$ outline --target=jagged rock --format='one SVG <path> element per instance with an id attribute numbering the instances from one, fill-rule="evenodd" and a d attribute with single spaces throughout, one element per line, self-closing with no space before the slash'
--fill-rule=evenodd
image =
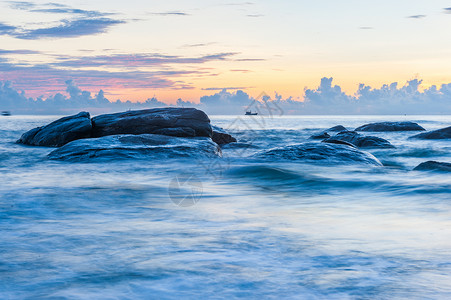
<path id="1" fill-rule="evenodd" d="M 161 133 L 178 136 L 188 137 L 192 137 L 194 132 L 194 136 L 201 137 L 212 137 L 212 130 L 208 116 L 202 111 L 192 108 L 176 108 L 170 107 L 168 108 L 160 108 L 125 112 L 112 114 L 100 115 L 92 119 L 93 127 L 93 137 L 99 137 L 111 135 L 126 134 L 150 134 Z"/>
<path id="2" fill-rule="evenodd" d="M 55 150 L 48 155 L 48 158 L 53 160 L 74 161 L 85 161 L 95 159 L 109 160 L 126 159 L 130 158 L 137 159 L 164 159 L 176 157 L 192 157 L 196 158 L 215 157 L 221 156 L 221 151 L 218 145 L 209 138 L 205 137 L 187 138 L 173 137 L 161 135 L 146 134 L 140 135 L 115 135 L 98 138 L 86 139 L 77 140 L 69 143 L 62 147 Z"/>
<path id="3" fill-rule="evenodd" d="M 311 163 L 321 163 L 334 165 L 339 164 L 353 164 L 357 163 L 378 166 L 382 166 L 381 162 L 371 154 L 346 145 L 319 143 L 305 143 L 303 144 L 298 144 L 275 148 L 267 151 L 258 152 L 254 156 L 258 158 L 267 158 L 273 161 L 286 160 L 293 160 Z"/>
<path id="4" fill-rule="evenodd" d="M 215 142 L 219 145 L 223 145 L 231 143 L 237 142 L 236 138 L 235 138 L 229 134 L 222 128 L 216 126 L 212 126 L 212 140 Z"/>
<path id="5" fill-rule="evenodd" d="M 356 131 L 378 132 L 405 131 L 425 131 L 425 129 L 416 123 L 412 122 L 381 122 L 377 123 L 373 123 L 364 125 L 359 127 L 354 130 Z"/>
<path id="6" fill-rule="evenodd" d="M 410 138 L 425 139 L 451 139 L 451 126 L 445 128 L 433 131 L 431 131 L 423 133 L 410 137 Z"/>
<path id="7" fill-rule="evenodd" d="M 323 142 L 328 143 L 337 143 L 337 141 L 341 141 L 349 143 L 359 148 L 395 148 L 390 142 L 382 138 L 377 137 L 373 136 L 364 136 L 354 131 L 343 131 L 332 137 L 323 141 Z"/>
<path id="8" fill-rule="evenodd" d="M 89 112 L 80 112 L 79 114 L 62 118 L 42 127 L 35 128 L 23 134 L 17 142 L 22 144 L 36 146 L 59 147 L 77 139 L 91 138 L 92 125 Z"/>
<path id="9" fill-rule="evenodd" d="M 442 171 L 451 172 L 451 163 L 440 162 L 432 161 L 428 161 L 422 163 L 413 169 L 415 170 L 424 171 L 422 170 L 433 171 Z"/>

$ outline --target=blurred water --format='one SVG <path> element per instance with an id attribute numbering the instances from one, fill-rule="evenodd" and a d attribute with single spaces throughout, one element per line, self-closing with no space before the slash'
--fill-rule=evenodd
<path id="1" fill-rule="evenodd" d="M 48 161 L 45 156 L 53 149 L 21 146 L 14 143 L 24 131 L 51 122 L 55 117 L 12 116 L 0 118 L 0 299 L 165 299 L 234 298 L 359 299 L 427 298 L 444 299 L 451 297 L 451 182 L 449 174 L 411 171 L 418 164 L 428 160 L 451 161 L 451 142 L 407 140 L 413 133 L 372 133 L 390 141 L 397 149 L 369 151 L 384 163 L 385 167 L 312 165 L 293 162 L 259 160 L 249 157 L 257 151 L 304 141 L 312 134 L 338 124 L 352 129 L 366 123 L 378 121 L 415 121 L 430 131 L 451 125 L 451 116 L 420 116 L 248 117 L 212 116 L 212 123 L 229 129 L 242 144 L 223 148 L 224 158 L 211 160 L 179 159 L 74 163 Z M 187 172 L 194 175 L 201 184 L 202 195 L 193 207 L 176 206 L 167 192 L 174 180 Z M 186 186 L 180 193 L 190 195 L 190 187 Z"/>

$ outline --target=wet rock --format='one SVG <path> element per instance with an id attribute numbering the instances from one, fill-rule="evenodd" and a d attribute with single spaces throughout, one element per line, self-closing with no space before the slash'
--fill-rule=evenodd
<path id="1" fill-rule="evenodd" d="M 212 126 L 212 140 L 215 142 L 219 145 L 223 145 L 231 143 L 237 142 L 236 138 L 235 138 L 229 134 L 222 128 L 216 126 Z"/>
<path id="2" fill-rule="evenodd" d="M 212 130 L 208 116 L 202 111 L 192 108 L 176 108 L 170 107 L 168 108 L 160 108 L 125 112 L 112 114 L 100 115 L 92 119 L 93 127 L 93 137 L 99 137 L 111 135 L 126 134 L 154 134 L 156 133 L 173 135 L 181 137 L 212 137 Z"/>
<path id="3" fill-rule="evenodd" d="M 78 139 L 90 138 L 91 136 L 92 126 L 89 112 L 80 112 L 79 114 L 62 118 L 42 127 L 35 128 L 23 134 L 17 143 L 28 145 L 36 146 L 59 147 Z"/>
<path id="4" fill-rule="evenodd" d="M 155 130 L 153 134 L 165 135 L 169 136 L 180 137 L 195 137 L 196 133 L 194 129 L 187 127 L 180 127 L 178 128 L 164 128 Z"/>
<path id="5" fill-rule="evenodd" d="M 354 130 L 356 131 L 379 132 L 405 131 L 425 131 L 425 129 L 416 123 L 412 122 L 381 122 L 377 123 L 373 123 L 364 125 L 359 127 Z"/>
<path id="6" fill-rule="evenodd" d="M 332 127 L 326 130 L 326 132 L 336 132 L 347 131 L 347 130 L 344 126 L 340 125 L 338 125 L 333 127 Z"/>
<path id="7" fill-rule="evenodd" d="M 218 145 L 209 138 L 204 137 L 188 138 L 173 137 L 161 135 L 146 134 L 140 135 L 115 135 L 98 138 L 76 140 L 67 144 L 62 147 L 55 150 L 48 155 L 48 158 L 53 160 L 74 161 L 86 161 L 96 159 L 110 160 L 125 159 L 159 159 L 191 157 L 195 158 L 216 157 L 221 156 L 221 151 Z"/>
<path id="8" fill-rule="evenodd" d="M 330 138 L 330 135 L 326 132 L 321 132 L 323 133 L 316 134 L 311 136 L 310 139 L 325 139 Z"/>
<path id="9" fill-rule="evenodd" d="M 343 131 L 332 137 L 323 141 L 323 142 L 328 143 L 337 143 L 337 141 L 341 141 L 349 143 L 359 148 L 395 148 L 390 142 L 382 138 L 377 137 L 373 136 L 364 136 L 354 131 Z"/>
<path id="10" fill-rule="evenodd" d="M 432 161 L 429 161 L 422 163 L 413 169 L 415 170 L 422 171 L 440 171 L 451 172 L 451 163 L 440 162 Z"/>
<path id="11" fill-rule="evenodd" d="M 451 139 L 451 126 L 449 127 L 433 131 L 431 131 L 423 133 L 410 137 L 410 138 L 423 139 Z"/>
<path id="12" fill-rule="evenodd" d="M 299 144 L 276 148 L 266 151 L 259 152 L 254 155 L 256 157 L 270 159 L 274 161 L 285 160 L 298 161 L 310 163 L 318 163 L 335 165 L 338 164 L 364 164 L 376 166 L 380 166 L 382 165 L 379 160 L 369 153 L 346 145 L 319 143 L 302 143 L 304 144 Z"/>
<path id="13" fill-rule="evenodd" d="M 327 143 L 338 144 L 345 145 L 356 148 L 356 146 L 351 143 L 341 140 L 333 138 L 330 138 L 325 140 L 322 142 Z"/>

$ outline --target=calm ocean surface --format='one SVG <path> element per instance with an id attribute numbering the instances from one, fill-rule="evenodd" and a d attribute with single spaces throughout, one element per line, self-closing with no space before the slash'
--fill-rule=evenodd
<path id="1" fill-rule="evenodd" d="M 85 163 L 72 163 L 47 160 L 46 155 L 53 149 L 18 145 L 14 142 L 27 130 L 53 121 L 58 117 L 0 116 L 0 299 L 216 299 L 225 298 L 322 299 L 451 299 L 451 175 L 444 173 L 411 171 L 419 163 L 431 160 L 451 162 L 451 141 L 407 140 L 416 132 L 370 133 L 389 140 L 397 149 L 370 150 L 385 166 L 307 164 L 296 162 L 260 160 L 251 157 L 256 151 L 307 141 L 310 135 L 339 124 L 351 129 L 370 122 L 383 121 L 414 121 L 429 130 L 451 126 L 451 116 L 313 116 L 279 117 L 211 116 L 212 124 L 226 128 L 244 144 L 224 148 L 222 159 L 163 159 L 106 161 Z"/>

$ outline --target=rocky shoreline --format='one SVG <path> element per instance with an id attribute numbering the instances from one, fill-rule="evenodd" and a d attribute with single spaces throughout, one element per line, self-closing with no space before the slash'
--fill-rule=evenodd
<path id="1" fill-rule="evenodd" d="M 156 156 L 160 157 L 222 157 L 221 148 L 236 144 L 245 145 L 220 127 L 212 125 L 209 118 L 203 111 L 193 108 L 157 108 L 100 115 L 92 118 L 87 111 L 59 119 L 45 126 L 34 128 L 23 134 L 17 143 L 31 146 L 58 147 L 47 156 L 53 160 L 73 161 L 77 160 L 84 161 L 96 158 L 133 159 L 148 159 Z M 384 165 L 375 157 L 362 149 L 389 149 L 396 148 L 389 141 L 377 136 L 363 135 L 358 132 L 402 132 L 421 131 L 425 132 L 409 137 L 413 139 L 451 139 L 451 127 L 433 131 L 427 131 L 415 122 L 380 122 L 362 125 L 353 131 L 338 125 L 311 136 L 312 141 L 261 151 L 252 156 L 256 158 L 275 157 L 279 160 L 293 160 L 310 163 L 328 163 L 337 164 L 360 163 L 376 166 Z M 449 163 L 440 162 L 425 162 L 413 169 L 424 171 L 450 171 Z M 323 142 L 318 144 L 315 140 Z"/>

